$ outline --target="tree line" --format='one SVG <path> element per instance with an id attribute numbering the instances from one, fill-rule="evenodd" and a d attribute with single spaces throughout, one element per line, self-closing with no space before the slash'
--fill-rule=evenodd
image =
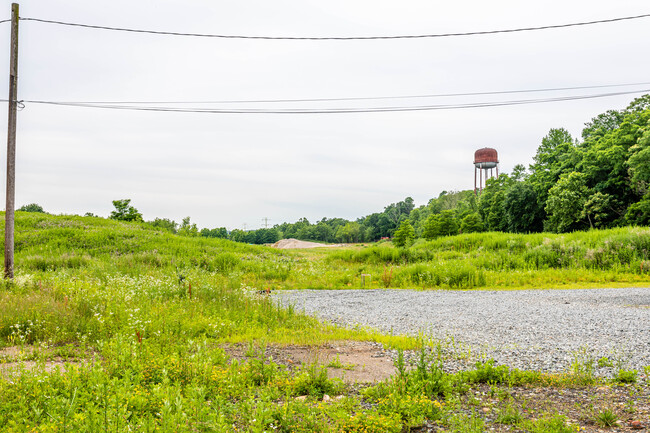
<path id="1" fill-rule="evenodd" d="M 162 217 L 146 222 L 128 199 L 112 201 L 115 208 L 110 217 L 118 220 L 139 222 L 183 236 L 203 236 L 256 244 L 273 243 L 286 237 L 312 241 L 352 243 L 376 241 L 391 237 L 396 245 L 408 245 L 418 238 L 432 239 L 441 236 L 484 231 L 526 233 L 546 231 L 559 233 L 592 228 L 607 228 L 628 225 L 650 225 L 650 94 L 636 99 L 624 110 L 610 110 L 597 116 L 585 124 L 580 139 L 572 137 L 565 128 L 554 128 L 543 138 L 530 166 L 516 165 L 510 173 L 504 173 L 487 181 L 485 189 L 477 195 L 474 191 L 444 191 L 424 205 L 415 208 L 412 197 L 388 205 L 383 210 L 352 221 L 341 218 L 324 218 L 314 223 L 302 218 L 293 223 L 285 223 L 257 230 L 228 230 L 223 227 L 199 230 L 186 216 L 180 224 Z M 44 212 L 38 204 L 30 204 L 18 210 Z"/>

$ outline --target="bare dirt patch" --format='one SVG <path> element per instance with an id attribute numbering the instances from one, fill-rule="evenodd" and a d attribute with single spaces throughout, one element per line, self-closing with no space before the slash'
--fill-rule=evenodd
<path id="1" fill-rule="evenodd" d="M 277 364 L 283 365 L 293 369 L 298 369 L 306 365 L 316 364 L 327 368 L 329 378 L 339 378 L 348 383 L 373 383 L 382 381 L 392 376 L 396 372 L 392 360 L 381 344 L 371 342 L 341 341 L 318 346 L 269 346 L 265 349 L 264 356 Z M 225 347 L 226 352 L 235 359 L 246 359 L 250 357 L 245 354 L 250 351 L 242 345 Z"/>
<path id="2" fill-rule="evenodd" d="M 11 346 L 0 349 L 0 375 L 7 377 L 21 372 L 19 371 L 29 371 L 41 368 L 48 373 L 58 369 L 65 371 L 73 365 L 79 365 L 82 363 L 78 360 L 66 359 L 60 356 L 46 357 L 44 361 L 38 361 L 34 359 L 35 348 L 28 346 L 23 347 L 15 346 Z"/>
<path id="3" fill-rule="evenodd" d="M 343 245 L 339 244 L 325 244 L 313 242 L 299 240 L 292 238 L 287 239 L 283 239 L 271 245 L 271 247 L 279 249 L 303 249 L 325 247 L 339 247 Z"/>

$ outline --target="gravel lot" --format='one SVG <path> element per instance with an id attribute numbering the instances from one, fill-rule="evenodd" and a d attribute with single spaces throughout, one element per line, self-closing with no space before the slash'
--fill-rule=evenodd
<path id="1" fill-rule="evenodd" d="M 475 360 L 485 355 L 498 363 L 520 368 L 547 371 L 565 371 L 576 358 L 598 360 L 606 356 L 612 363 L 614 368 L 597 368 L 597 374 L 609 376 L 618 368 L 638 369 L 641 374 L 644 366 L 650 366 L 650 288 L 625 288 L 620 289 L 498 291 L 435 291 L 385 290 L 314 290 L 277 292 L 273 295 L 284 305 L 291 303 L 299 310 L 339 325 L 371 327 L 385 333 L 417 335 L 421 333 L 454 344 L 466 353 L 469 347 Z"/>

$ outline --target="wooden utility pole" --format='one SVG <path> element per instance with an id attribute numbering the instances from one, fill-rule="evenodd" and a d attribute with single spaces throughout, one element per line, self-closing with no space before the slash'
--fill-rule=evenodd
<path id="1" fill-rule="evenodd" d="M 5 223 L 4 276 L 7 279 L 13 279 L 14 275 L 14 222 L 15 200 L 15 154 L 16 132 L 17 108 L 17 82 L 18 78 L 17 74 L 18 64 L 18 40 L 19 6 L 17 3 L 12 3 L 11 39 L 10 46 L 10 62 L 8 112 L 7 164 L 6 196 Z"/>

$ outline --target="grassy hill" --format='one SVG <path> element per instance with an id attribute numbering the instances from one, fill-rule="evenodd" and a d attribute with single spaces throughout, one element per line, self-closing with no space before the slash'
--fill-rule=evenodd
<path id="1" fill-rule="evenodd" d="M 0 287 L 0 430 L 21 432 L 112 431 L 396 431 L 430 422 L 465 432 L 482 421 L 469 413 L 465 396 L 471 388 L 490 381 L 496 386 L 584 386 L 597 381 L 579 368 L 561 377 L 480 364 L 476 371 L 453 375 L 442 373 L 427 348 L 438 343 L 424 339 L 385 336 L 369 331 L 339 329 L 275 304 L 265 293 L 266 289 L 361 288 L 361 274 L 371 274 L 364 287 L 431 288 L 509 288 L 647 284 L 650 280 L 650 231 L 646 229 L 621 229 L 557 235 L 472 234 L 421 242 L 408 249 L 397 249 L 388 244 L 299 251 L 282 251 L 216 239 L 181 237 L 140 225 L 97 218 L 17 212 L 16 225 L 16 278 Z M 422 348 L 420 364 L 409 372 L 402 363 L 395 378 L 362 391 L 332 380 L 316 364 L 292 371 L 269 361 L 264 347 L 279 344 L 313 344 L 342 339 L 373 340 L 402 349 Z M 527 419 L 520 414 L 519 424 L 530 431 L 575 431 L 562 416 L 551 415 Z M 224 344 L 248 344 L 248 360 L 235 361 L 226 353 Z M 318 400 L 325 394 L 344 396 L 328 405 Z"/>

